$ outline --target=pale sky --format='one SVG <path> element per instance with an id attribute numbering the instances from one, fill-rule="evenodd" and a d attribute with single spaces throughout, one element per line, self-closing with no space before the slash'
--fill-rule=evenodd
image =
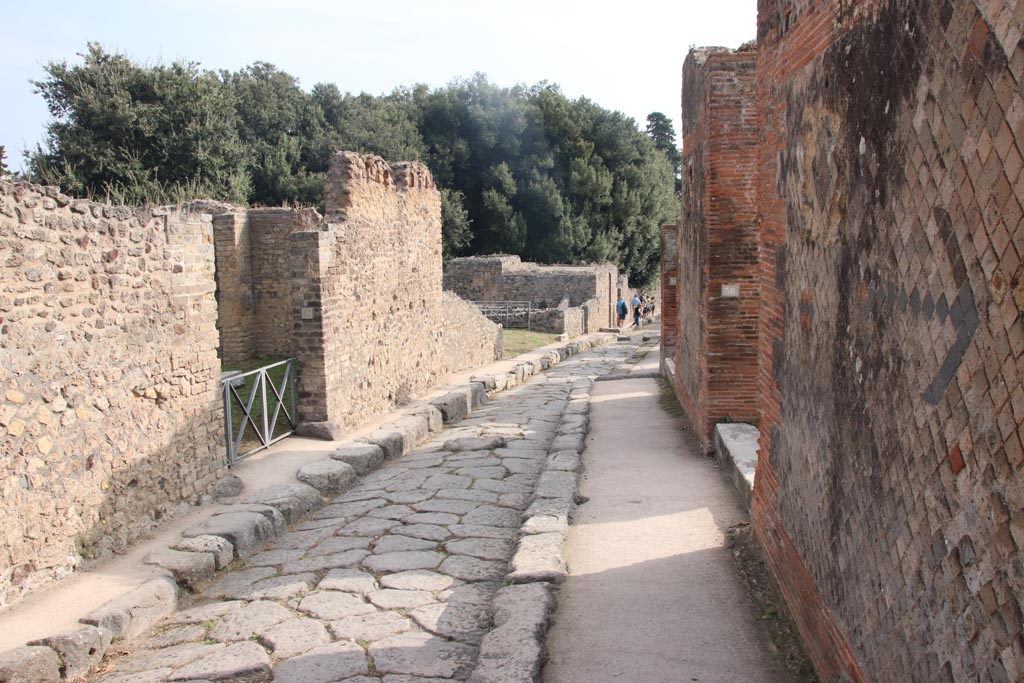
<path id="1" fill-rule="evenodd" d="M 596 0 L 393 0 L 386 2 L 339 0 L 91 0 L 0 0 L 3 20 L 0 35 L 0 144 L 6 145 L 10 166 L 20 168 L 22 151 L 42 141 L 49 116 L 43 101 L 28 81 L 42 79 L 48 61 L 76 61 L 90 40 L 142 63 L 197 61 L 203 68 L 237 70 L 256 61 L 270 62 L 298 79 L 307 93 L 318 82 L 334 82 L 343 92 L 380 94 L 422 82 L 434 88 L 481 71 L 497 86 L 530 85 L 543 80 L 559 84 L 568 97 L 586 96 L 601 106 L 633 117 L 642 129 L 648 112 L 661 111 L 674 121 L 679 135 L 681 67 L 689 46 L 715 45 L 734 48 L 756 36 L 756 0 L 658 0 L 651 2 Z"/>

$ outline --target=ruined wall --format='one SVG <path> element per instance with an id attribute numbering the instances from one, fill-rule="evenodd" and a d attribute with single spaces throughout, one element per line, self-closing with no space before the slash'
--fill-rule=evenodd
<path id="1" fill-rule="evenodd" d="M 661 342 L 660 351 L 663 364 L 666 358 L 672 359 L 674 364 L 674 351 L 677 343 L 679 322 L 678 311 L 678 279 L 679 265 L 678 236 L 679 228 L 678 224 L 660 225 L 660 279 L 660 298 L 657 302 L 661 315 Z"/>
<path id="2" fill-rule="evenodd" d="M 759 0 L 758 98 L 763 122 L 759 188 L 762 304 L 760 365 L 761 449 L 752 507 L 752 523 L 824 681 L 1018 681 L 1023 679 L 1024 513 L 1024 428 L 1024 269 L 1024 185 L 1021 181 L 1024 104 L 1023 3 L 933 0 L 787 2 Z"/>
<path id="3" fill-rule="evenodd" d="M 503 347 L 500 327 L 483 316 L 475 305 L 446 290 L 442 295 L 442 318 L 440 328 L 442 351 L 444 355 L 444 369 L 449 372 L 454 372 L 491 363 L 502 356 Z"/>
<path id="4" fill-rule="evenodd" d="M 0 179 L 0 431 L 0 508 L 0 607 L 49 579 L 62 576 L 84 556 L 121 549 L 164 517 L 209 491 L 224 462 L 217 415 L 219 388 L 212 227 L 209 218 L 166 209 L 142 210 L 97 205 L 68 198 L 56 190 Z"/>
<path id="5" fill-rule="evenodd" d="M 446 366 L 461 348 L 467 359 L 495 359 L 497 326 L 462 324 L 449 329 L 443 326 L 442 293 L 440 197 L 427 168 L 418 162 L 389 165 L 381 158 L 340 151 L 332 160 L 326 191 L 326 225 L 321 229 L 291 233 L 289 262 L 292 280 L 293 348 L 300 361 L 299 411 L 305 421 L 330 422 L 341 428 L 351 427 L 408 400 L 410 396 L 428 389 L 455 368 Z"/>
<path id="6" fill-rule="evenodd" d="M 480 256 L 451 259 L 444 266 L 444 288 L 457 293 L 465 299 L 475 301 L 531 301 L 536 308 L 556 308 L 564 298 L 569 298 L 569 307 L 581 306 L 591 299 L 597 299 L 602 306 L 600 315 L 591 315 L 585 331 L 594 332 L 615 323 L 611 317 L 619 278 L 616 266 L 608 264 L 597 266 L 542 266 L 532 263 L 523 263 L 518 256 Z"/>
<path id="7" fill-rule="evenodd" d="M 677 288 L 680 342 L 676 359 L 676 388 L 681 401 L 704 445 L 710 444 L 714 424 L 725 418 L 737 421 L 756 421 L 758 291 L 756 184 L 758 134 L 754 82 L 756 54 L 753 50 L 730 51 L 719 48 L 703 48 L 689 53 L 683 70 L 683 190 L 677 264 L 679 283 Z"/>
<path id="8" fill-rule="evenodd" d="M 271 208 L 248 209 L 207 202 L 197 202 L 189 207 L 212 213 L 217 263 L 218 328 L 221 334 L 221 356 L 224 363 L 235 364 L 258 358 L 279 358 L 291 355 L 292 313 L 292 299 L 290 275 L 287 265 L 290 251 L 290 236 L 293 232 L 316 230 L 322 219 L 315 210 Z"/>

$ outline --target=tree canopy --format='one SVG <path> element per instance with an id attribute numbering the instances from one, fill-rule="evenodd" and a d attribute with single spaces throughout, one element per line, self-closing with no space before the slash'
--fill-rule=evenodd
<path id="1" fill-rule="evenodd" d="M 36 181 L 58 185 L 72 195 L 102 197 L 129 203 L 159 203 L 199 197 L 266 205 L 322 203 L 325 174 L 332 152 L 338 148 L 377 154 L 391 161 L 422 160 L 430 167 L 442 194 L 443 249 L 446 256 L 509 252 L 543 263 L 613 262 L 642 285 L 655 276 L 658 260 L 658 226 L 677 214 L 673 172 L 679 161 L 670 119 L 656 112 L 648 116 L 646 131 L 640 131 L 634 120 L 582 98 L 570 100 L 552 83 L 504 88 L 491 83 L 481 74 L 434 90 L 420 84 L 379 96 L 343 93 L 336 84 L 319 83 L 306 93 L 296 78 L 262 61 L 235 72 L 201 70 L 196 63 L 144 66 L 90 43 L 79 64 L 49 63 L 46 78 L 34 84 L 52 113 L 45 143 L 28 155 L 28 171 Z"/>

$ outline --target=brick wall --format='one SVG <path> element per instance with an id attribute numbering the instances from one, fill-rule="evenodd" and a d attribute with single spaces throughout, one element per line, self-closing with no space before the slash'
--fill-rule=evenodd
<path id="1" fill-rule="evenodd" d="M 219 386 L 212 230 L 209 215 L 181 214 L 175 209 L 133 209 L 93 204 L 63 196 L 57 190 L 0 179 L 0 508 L 0 607 L 71 569 L 85 556 L 120 550 L 161 521 L 209 491 L 224 464 L 218 421 Z"/>
<path id="2" fill-rule="evenodd" d="M 1024 679 L 1021 600 L 1024 595 L 1024 455 L 1021 444 L 1024 420 L 1024 269 L 1024 186 L 1022 180 L 1024 46 L 1021 42 L 1024 2 L 921 0 L 788 2 L 759 0 L 757 96 L 763 124 L 758 191 L 761 301 L 759 391 L 761 447 L 751 521 L 824 681 L 1014 681 Z"/>
<path id="3" fill-rule="evenodd" d="M 678 281 L 674 302 L 678 309 L 679 342 L 675 359 L 677 393 L 705 446 L 710 443 L 714 424 L 724 418 L 740 421 L 756 421 L 758 287 L 756 176 L 759 136 L 754 88 L 755 51 L 706 48 L 690 51 L 683 70 L 683 197 L 676 265 Z"/>
<path id="4" fill-rule="evenodd" d="M 332 160 L 326 194 L 326 226 L 291 233 L 289 258 L 292 292 L 292 345 L 300 364 L 299 411 L 304 420 L 329 422 L 346 429 L 388 410 L 437 383 L 448 372 L 493 360 L 500 351 L 499 328 L 477 314 L 473 323 L 463 309 L 442 310 L 440 195 L 427 168 L 419 163 L 388 164 L 378 157 L 339 151 Z M 461 324 L 445 326 L 445 321 L 461 320 Z"/>
<path id="5" fill-rule="evenodd" d="M 258 358 L 281 358 L 291 354 L 292 315 L 291 283 L 287 266 L 290 236 L 293 232 L 316 230 L 322 219 L 315 210 L 272 208 L 247 209 L 209 202 L 197 202 L 192 205 L 195 209 L 210 212 L 213 217 L 217 262 L 218 326 L 221 332 L 222 360 L 226 363 L 239 363 Z"/>
<path id="6" fill-rule="evenodd" d="M 679 320 L 678 315 L 678 277 L 679 267 L 678 234 L 679 228 L 678 223 L 660 226 L 660 252 L 661 256 L 660 269 L 660 298 L 658 304 L 661 315 L 661 360 L 674 355 L 678 333 Z"/>

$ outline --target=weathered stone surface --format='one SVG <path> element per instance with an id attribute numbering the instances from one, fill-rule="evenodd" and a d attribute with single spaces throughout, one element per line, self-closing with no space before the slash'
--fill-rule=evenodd
<path id="1" fill-rule="evenodd" d="M 268 505 L 256 503 L 235 502 L 220 510 L 214 510 L 213 516 L 238 512 L 255 512 L 264 516 L 270 523 L 277 534 L 282 533 L 288 526 L 288 522 L 284 516 L 278 508 Z"/>
<path id="2" fill-rule="evenodd" d="M 443 416 L 438 408 L 432 405 L 427 405 L 410 410 L 407 414 L 423 417 L 427 422 L 429 432 L 433 433 L 439 431 L 443 426 Z"/>
<path id="3" fill-rule="evenodd" d="M 287 562 L 298 560 L 305 556 L 306 550 L 299 548 L 281 548 L 283 549 L 264 550 L 249 557 L 246 563 L 248 567 L 272 567 L 281 565 Z"/>
<path id="4" fill-rule="evenodd" d="M 304 484 L 279 484 L 262 489 L 249 498 L 249 502 L 266 504 L 278 508 L 290 525 L 323 505 L 323 500 L 319 492 L 312 487 Z"/>
<path id="5" fill-rule="evenodd" d="M 450 499 L 434 499 L 415 504 L 411 507 L 421 512 L 430 512 L 447 513 L 457 515 L 465 514 L 479 506 L 479 502 Z M 425 487 L 446 486 L 463 482 L 468 486 L 471 482 L 470 478 L 457 477 L 450 475 L 437 475 L 426 483 Z"/>
<path id="6" fill-rule="evenodd" d="M 510 527 L 514 528 L 519 526 L 519 513 L 514 510 L 494 506 L 482 505 L 464 515 L 461 520 L 463 524 L 470 525 L 484 525 L 506 527 Z"/>
<path id="7" fill-rule="evenodd" d="M 202 624 L 211 620 L 215 620 L 244 607 L 246 603 L 239 601 L 215 602 L 187 609 L 173 614 L 164 621 L 162 625 L 197 624 Z"/>
<path id="8" fill-rule="evenodd" d="M 104 683 L 161 683 L 167 679 L 165 677 L 173 673 L 173 669 L 165 667 L 157 669 L 153 669 L 143 672 L 107 676 L 102 679 Z M 189 683 L 206 683 L 201 681 L 195 681 Z"/>
<path id="9" fill-rule="evenodd" d="M 354 468 L 357 474 L 363 475 L 377 468 L 384 460 L 384 453 L 380 446 L 373 444 L 350 444 L 337 449 L 329 455 L 333 459 L 348 464 Z"/>
<path id="10" fill-rule="evenodd" d="M 288 574 L 314 572 L 337 568 L 357 566 L 370 552 L 359 548 L 336 553 L 310 556 L 303 559 L 287 563 L 283 566 L 281 571 Z"/>
<path id="11" fill-rule="evenodd" d="M 387 610 L 410 609 L 430 604 L 436 601 L 432 594 L 428 591 L 416 590 L 382 589 L 371 593 L 367 596 L 368 600 L 379 608 Z"/>
<path id="12" fill-rule="evenodd" d="M 253 636 L 257 636 L 273 626 L 286 620 L 295 618 L 296 614 L 290 610 L 276 603 L 265 600 L 260 600 L 251 603 L 237 611 L 221 619 L 209 633 L 208 638 L 223 642 L 229 642 L 246 640 Z"/>
<path id="13" fill-rule="evenodd" d="M 270 567 L 259 567 L 250 569 L 227 573 L 205 589 L 203 593 L 208 597 L 215 598 L 243 599 L 250 591 L 253 584 L 276 575 L 276 571 Z"/>
<path id="14" fill-rule="evenodd" d="M 487 606 L 467 603 L 434 603 L 412 609 L 408 614 L 419 626 L 432 633 L 447 638 L 473 644 L 478 643 L 490 624 L 490 610 Z"/>
<path id="15" fill-rule="evenodd" d="M 226 474 L 217 479 L 214 492 L 215 499 L 235 497 L 241 495 L 244 489 L 244 483 L 238 476 L 231 474 Z"/>
<path id="16" fill-rule="evenodd" d="M 486 387 L 481 383 L 471 381 L 468 387 L 470 395 L 470 406 L 471 410 L 475 410 L 485 405 L 488 399 Z"/>
<path id="17" fill-rule="evenodd" d="M 442 489 L 437 492 L 437 499 L 448 499 L 472 501 L 479 503 L 496 503 L 499 497 L 497 493 L 475 489 Z"/>
<path id="18" fill-rule="evenodd" d="M 437 544 L 435 541 L 408 536 L 394 534 L 396 535 L 388 535 L 380 539 L 374 546 L 374 554 L 381 554 L 397 552 L 427 550 L 431 550 L 435 548 Z"/>
<path id="19" fill-rule="evenodd" d="M 390 574 L 381 577 L 380 585 L 385 588 L 404 590 L 429 591 L 439 591 L 451 588 L 457 581 L 451 577 L 428 570 L 409 570 Z"/>
<path id="20" fill-rule="evenodd" d="M 511 554 L 514 546 L 511 540 L 488 538 L 466 538 L 445 543 L 445 549 L 452 555 L 466 555 L 482 559 L 506 561 Z"/>
<path id="21" fill-rule="evenodd" d="M 253 600 L 261 599 L 274 600 L 283 600 L 303 594 L 312 590 L 317 578 L 313 573 L 300 573 L 277 576 L 273 576 L 255 583 L 247 591 L 227 596 L 231 598 Z"/>
<path id="22" fill-rule="evenodd" d="M 537 482 L 535 493 L 536 498 L 549 498 L 573 500 L 578 490 L 578 478 L 576 472 L 552 471 L 545 471 Z"/>
<path id="23" fill-rule="evenodd" d="M 444 557 L 436 551 L 406 551 L 404 552 L 396 552 L 370 556 L 363 560 L 363 566 L 373 571 L 380 572 L 397 572 L 415 569 L 435 569 Z"/>
<path id="24" fill-rule="evenodd" d="M 375 613 L 378 609 L 364 601 L 362 597 L 339 591 L 316 591 L 304 597 L 298 605 L 299 609 L 317 618 L 324 620 L 337 620 L 349 617 Z"/>
<path id="25" fill-rule="evenodd" d="M 332 421 L 301 421 L 296 429 L 296 434 L 303 437 L 329 441 L 335 441 L 344 438 L 345 432 L 338 424 Z"/>
<path id="26" fill-rule="evenodd" d="M 498 592 L 494 602 L 494 626 L 482 639 L 476 665 L 469 679 L 470 683 L 535 683 L 538 679 L 543 661 L 544 639 L 548 625 L 548 619 L 555 605 L 547 584 L 530 584 L 521 586 L 509 586 Z"/>
<path id="27" fill-rule="evenodd" d="M 498 436 L 481 437 L 473 436 L 469 437 L 461 437 L 445 441 L 443 445 L 444 450 L 453 452 L 472 451 L 489 451 L 498 448 L 506 447 L 506 437 Z"/>
<path id="28" fill-rule="evenodd" d="M 336 494 L 348 489 L 357 480 L 357 473 L 354 467 L 338 460 L 330 459 L 307 464 L 300 468 L 296 474 L 296 478 L 328 495 Z"/>
<path id="29" fill-rule="evenodd" d="M 223 643 L 198 643 L 192 642 L 157 650 L 144 649 L 117 660 L 115 670 L 118 674 L 144 672 L 166 667 L 177 668 L 208 657 L 227 648 Z"/>
<path id="30" fill-rule="evenodd" d="M 506 563 L 501 561 L 490 561 L 467 556 L 458 555 L 446 558 L 437 571 L 465 581 L 492 581 L 504 579 Z"/>
<path id="31" fill-rule="evenodd" d="M 348 568 L 333 569 L 327 573 L 317 586 L 318 590 L 333 590 L 364 595 L 378 589 L 377 580 L 371 575 L 356 569 Z"/>
<path id="32" fill-rule="evenodd" d="M 387 519 L 402 520 L 415 512 L 411 507 L 404 505 L 388 505 L 380 508 L 377 508 L 368 512 L 369 516 Z"/>
<path id="33" fill-rule="evenodd" d="M 475 524 L 450 525 L 448 528 L 452 536 L 463 537 L 474 537 L 495 538 L 514 539 L 517 534 L 517 529 L 510 527 L 503 527 Z"/>
<path id="34" fill-rule="evenodd" d="M 208 553 L 213 555 L 216 569 L 221 570 L 234 560 L 234 547 L 226 538 L 210 535 L 200 535 L 189 538 L 183 538 L 174 543 L 173 549 L 201 553 Z"/>
<path id="35" fill-rule="evenodd" d="M 0 653 L 0 683 L 60 683 L 60 666 L 57 652 L 49 647 L 43 646 L 24 646 Z"/>
<path id="36" fill-rule="evenodd" d="M 231 543 L 235 553 L 238 557 L 247 557 L 257 550 L 265 541 L 273 537 L 276 533 L 272 525 L 263 514 L 255 512 L 231 512 L 211 517 L 199 526 L 188 529 L 181 534 L 186 538 L 210 535 L 221 536 Z"/>
<path id="37" fill-rule="evenodd" d="M 259 641 L 271 650 L 274 660 L 287 659 L 319 646 L 329 643 L 331 639 L 327 630 L 320 621 L 306 617 L 298 617 L 284 621 L 263 631 L 259 636 Z"/>
<path id="38" fill-rule="evenodd" d="M 110 632 L 114 638 L 132 638 L 142 633 L 160 619 L 172 613 L 177 605 L 177 587 L 171 578 L 160 578 L 149 581 L 135 589 L 106 603 L 80 620 L 82 623 L 103 628 Z"/>
<path id="39" fill-rule="evenodd" d="M 203 679 L 213 681 L 227 680 L 235 681 L 270 673 L 270 659 L 265 649 L 255 642 L 247 641 L 234 644 L 179 669 L 167 677 L 167 681 L 194 681 Z"/>
<path id="40" fill-rule="evenodd" d="M 407 450 L 411 450 L 415 445 L 422 441 L 429 435 L 430 431 L 427 417 L 422 415 L 406 415 L 389 424 L 389 427 L 400 430 L 404 435 L 404 439 L 407 446 Z"/>
<path id="41" fill-rule="evenodd" d="M 580 456 L 578 452 L 574 451 L 559 451 L 551 454 L 547 460 L 545 466 L 546 470 L 557 470 L 573 472 L 577 472 L 580 468 Z"/>
<path id="42" fill-rule="evenodd" d="M 449 538 L 452 534 L 443 526 L 439 525 L 418 523 L 419 524 L 409 524 L 395 528 L 393 533 L 403 535 L 424 539 L 439 541 Z"/>
<path id="43" fill-rule="evenodd" d="M 376 431 L 360 439 L 365 442 L 376 445 L 381 448 L 386 460 L 392 460 L 400 457 L 411 449 L 412 445 L 406 443 L 405 435 L 401 430 L 384 428 Z"/>
<path id="44" fill-rule="evenodd" d="M 472 667 L 475 653 L 472 647 L 452 642 L 424 633 L 405 633 L 370 644 L 368 651 L 374 660 L 377 671 L 384 673 L 393 673 L 427 677 L 458 678 L 467 675 Z"/>
<path id="45" fill-rule="evenodd" d="M 46 646 L 55 651 L 59 658 L 61 674 L 65 680 L 74 680 L 84 675 L 102 659 L 114 635 L 102 628 L 88 626 L 71 633 L 50 637 L 28 643 L 29 646 Z M 0 682 L 4 675 L 0 672 Z"/>
<path id="46" fill-rule="evenodd" d="M 542 515 L 535 515 L 527 519 L 521 528 L 522 535 L 530 535 L 552 533 L 560 535 L 564 538 L 568 535 L 569 527 L 566 517 L 561 517 Z"/>
<path id="47" fill-rule="evenodd" d="M 365 651 L 357 644 L 345 641 L 340 641 L 312 649 L 299 656 L 278 663 L 274 668 L 274 683 L 333 683 L 352 676 L 368 673 L 368 664 Z"/>
<path id="48" fill-rule="evenodd" d="M 532 535 L 523 536 L 512 559 L 508 579 L 514 583 L 540 582 L 544 581 L 561 582 L 567 575 L 563 549 L 565 537 L 557 533 L 541 533 Z"/>
<path id="49" fill-rule="evenodd" d="M 407 517 L 405 521 L 411 524 L 418 524 L 447 525 L 459 523 L 459 516 L 455 514 L 435 512 L 426 512 L 422 513 L 416 513 Z"/>
<path id="50" fill-rule="evenodd" d="M 582 452 L 585 448 L 585 436 L 581 433 L 573 433 L 569 434 L 563 434 L 558 436 L 551 442 L 550 447 L 551 452 L 564 451 L 573 451 Z"/>
<path id="51" fill-rule="evenodd" d="M 143 560 L 144 564 L 149 564 L 159 566 L 170 571 L 179 584 L 190 589 L 195 590 L 212 579 L 217 569 L 215 557 L 212 553 L 179 551 L 168 548 L 152 552 Z"/>
<path id="52" fill-rule="evenodd" d="M 390 611 L 352 617 L 330 622 L 329 629 L 335 639 L 346 639 L 356 641 L 374 642 L 398 634 L 408 631 L 412 626 L 412 622 L 407 618 L 396 612 Z"/>
<path id="53" fill-rule="evenodd" d="M 469 414 L 470 398 L 466 392 L 455 391 L 443 395 L 432 400 L 431 404 L 441 412 L 445 425 L 460 420 Z"/>
<path id="54" fill-rule="evenodd" d="M 332 554 L 351 550 L 368 550 L 374 539 L 368 537 L 348 536 L 333 536 L 323 540 L 308 552 L 312 555 Z"/>
<path id="55" fill-rule="evenodd" d="M 159 633 L 151 634 L 143 641 L 141 647 L 148 649 L 161 649 L 201 640 L 205 635 L 207 630 L 203 625 L 195 624 L 174 626 L 160 630 Z"/>

